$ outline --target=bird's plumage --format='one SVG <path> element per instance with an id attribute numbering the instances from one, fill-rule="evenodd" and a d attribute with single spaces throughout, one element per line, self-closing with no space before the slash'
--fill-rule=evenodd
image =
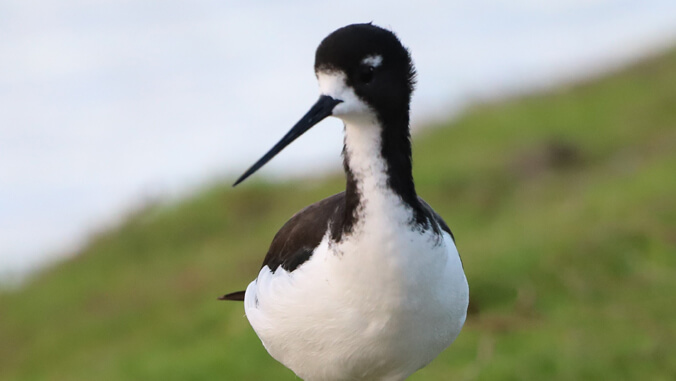
<path id="1" fill-rule="evenodd" d="M 317 50 L 315 68 L 322 95 L 310 112 L 267 154 L 237 181 L 246 178 L 302 133 L 327 115 L 339 117 L 345 124 L 344 166 L 346 175 L 346 190 L 309 206 L 294 215 L 274 237 L 257 278 L 242 292 L 225 295 L 226 300 L 243 300 L 247 318 L 270 354 L 301 377 L 310 380 L 402 380 L 430 362 L 457 337 L 464 323 L 469 297 L 467 282 L 451 230 L 439 215 L 417 195 L 413 181 L 409 127 L 409 106 L 415 72 L 409 54 L 393 33 L 370 24 L 357 24 L 341 28 L 324 39 Z"/>

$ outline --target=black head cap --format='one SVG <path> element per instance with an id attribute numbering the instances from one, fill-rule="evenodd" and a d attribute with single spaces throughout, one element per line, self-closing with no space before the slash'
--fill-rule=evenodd
<path id="1" fill-rule="evenodd" d="M 315 72 L 323 72 L 340 71 L 346 74 L 346 84 L 354 89 L 357 95 L 377 110 L 382 110 L 388 108 L 398 109 L 407 113 L 415 82 L 415 72 L 409 52 L 401 43 L 393 32 L 368 23 L 348 25 L 335 31 L 326 37 L 317 48 L 315 60 Z M 375 59 L 380 65 L 372 65 Z M 370 56 L 372 60 L 366 60 Z"/>

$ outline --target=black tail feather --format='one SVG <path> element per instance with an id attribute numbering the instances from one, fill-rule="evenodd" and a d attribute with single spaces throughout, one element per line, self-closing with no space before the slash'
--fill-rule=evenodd
<path id="1" fill-rule="evenodd" d="M 245 291 L 238 291 L 236 292 L 230 293 L 222 296 L 217 299 L 219 300 L 223 300 L 240 301 L 244 301 Z"/>

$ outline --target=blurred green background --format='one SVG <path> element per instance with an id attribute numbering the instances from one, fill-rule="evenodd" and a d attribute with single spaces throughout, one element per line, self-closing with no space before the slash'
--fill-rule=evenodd
<path id="1" fill-rule="evenodd" d="M 455 343 L 427 367 L 415 374 L 411 380 L 570 380 L 593 379 L 673 380 L 676 375 L 676 98 L 676 51 L 600 78 L 531 95 L 471 107 L 458 118 L 423 130 L 414 136 L 414 168 L 418 191 L 446 220 L 455 234 L 470 284 L 471 302 L 466 326 Z M 292 214 L 307 204 L 343 190 L 342 173 L 281 183 L 250 182 L 233 190 L 227 180 L 177 202 L 158 202 L 131 213 L 121 226 L 99 234 L 77 255 L 34 276 L 19 289 L 0 291 L 0 380 L 293 380 L 298 378 L 268 355 L 245 319 L 242 304 L 215 300 L 224 293 L 242 289 L 255 277 L 273 234 Z"/>

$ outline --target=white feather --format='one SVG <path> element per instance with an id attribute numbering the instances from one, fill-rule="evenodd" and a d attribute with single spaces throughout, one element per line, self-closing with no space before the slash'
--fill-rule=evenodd
<path id="1" fill-rule="evenodd" d="M 383 59 L 381 55 L 373 55 L 365 58 L 362 61 L 363 64 L 369 65 L 375 68 L 379 67 L 382 63 Z"/>

